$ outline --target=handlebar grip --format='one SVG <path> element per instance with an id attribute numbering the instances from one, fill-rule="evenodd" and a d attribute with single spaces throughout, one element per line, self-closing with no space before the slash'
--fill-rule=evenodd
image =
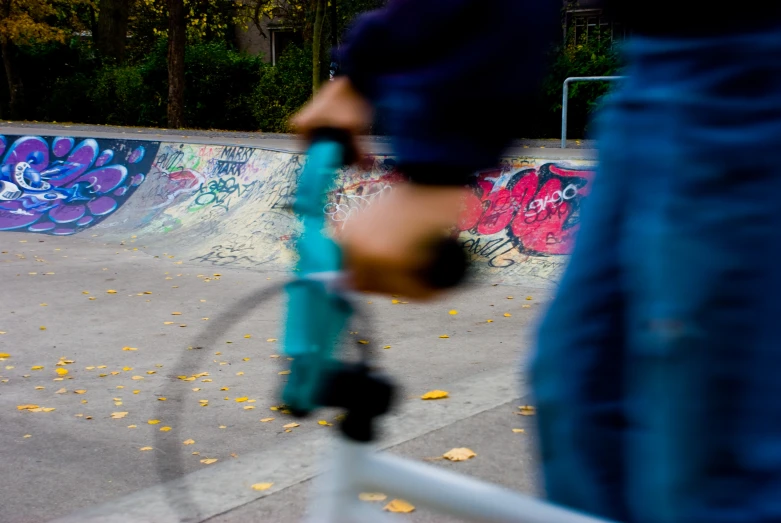
<path id="1" fill-rule="evenodd" d="M 334 142 L 342 146 L 342 154 L 341 163 L 344 165 L 349 165 L 353 163 L 357 160 L 357 153 L 353 145 L 353 139 L 351 135 L 348 131 L 342 129 L 325 127 L 319 128 L 312 132 L 309 143 L 314 144 L 320 142 Z"/>
<path id="2" fill-rule="evenodd" d="M 434 289 L 445 289 L 454 287 L 461 283 L 466 275 L 469 267 L 469 261 L 465 252 L 456 238 L 449 237 L 433 244 L 433 256 L 429 265 L 420 270 L 419 277 Z"/>

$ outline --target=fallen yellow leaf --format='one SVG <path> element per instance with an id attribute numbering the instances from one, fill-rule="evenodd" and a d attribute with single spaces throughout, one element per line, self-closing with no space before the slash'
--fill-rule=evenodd
<path id="1" fill-rule="evenodd" d="M 245 339 L 250 339 L 251 337 L 251 335 L 249 334 L 247 334 L 245 335 L 244 336 Z"/>
<path id="2" fill-rule="evenodd" d="M 319 425 L 324 426 L 332 426 L 332 424 L 325 420 L 319 420 L 318 423 Z"/>
<path id="3" fill-rule="evenodd" d="M 511 317 L 511 314 L 509 313 L 504 313 L 503 316 L 506 317 Z"/>
<path id="4" fill-rule="evenodd" d="M 399 304 L 400 302 L 400 301 L 396 299 L 392 299 L 391 303 L 394 304 Z"/>
<path id="5" fill-rule="evenodd" d="M 195 443 L 195 441 L 193 439 L 190 439 L 183 441 L 183 444 L 186 445 L 191 445 Z"/>
<path id="6" fill-rule="evenodd" d="M 121 349 L 124 351 L 136 351 L 139 349 L 132 347 L 126 346 Z"/>
<path id="7" fill-rule="evenodd" d="M 426 400 L 431 400 L 448 398 L 449 396 L 448 392 L 440 390 L 433 390 L 428 392 L 421 396 L 421 399 Z"/>
<path id="8" fill-rule="evenodd" d="M 293 422 L 283 426 L 283 428 L 288 429 L 290 429 L 295 428 L 301 426 L 297 423 Z"/>
<path id="9" fill-rule="evenodd" d="M 490 319 L 486 320 L 487 323 L 493 323 L 494 320 Z"/>
<path id="10" fill-rule="evenodd" d="M 278 340 L 275 338 L 269 338 L 268 337 L 267 342 L 275 342 Z"/>
<path id="11" fill-rule="evenodd" d="M 200 460 L 201 463 L 206 464 L 212 464 L 218 461 L 218 459 L 214 458 L 208 458 Z"/>
<path id="12" fill-rule="evenodd" d="M 150 370 L 151 371 L 146 371 L 146 374 L 151 375 L 156 374 L 156 371 Z"/>
<path id="13" fill-rule="evenodd" d="M 29 410 L 41 408 L 37 405 L 33 404 L 24 404 L 26 405 L 21 405 L 17 406 L 17 409 L 21 411 L 24 410 Z"/>
<path id="14" fill-rule="evenodd" d="M 358 497 L 362 501 L 373 502 L 380 501 L 384 501 L 387 499 L 387 495 L 380 493 L 360 493 Z"/>
<path id="15" fill-rule="evenodd" d="M 525 433 L 525 429 L 518 428 L 514 428 L 513 427 L 512 432 L 517 433 Z"/>
<path id="16" fill-rule="evenodd" d="M 157 397 L 158 401 L 165 401 L 168 399 L 165 397 L 158 397 L 158 399 Z"/>
<path id="17" fill-rule="evenodd" d="M 46 303 L 42 303 L 39 305 L 44 307 L 49 305 Z"/>
<path id="18" fill-rule="evenodd" d="M 142 451 L 146 451 L 153 450 L 153 447 L 147 446 L 148 447 L 143 447 L 138 450 Z"/>
<path id="19" fill-rule="evenodd" d="M 58 394 L 62 394 L 67 392 L 67 389 L 65 388 L 61 388 L 54 393 Z"/>
<path id="20" fill-rule="evenodd" d="M 527 309 L 532 307 L 529 305 L 523 305 L 522 308 Z"/>
<path id="21" fill-rule="evenodd" d="M 291 374 L 291 370 L 287 370 L 283 371 L 277 373 L 280 375 L 287 375 Z"/>
<path id="22" fill-rule="evenodd" d="M 219 427 L 220 429 L 224 429 L 228 427 L 224 425 L 220 425 Z"/>
<path id="23" fill-rule="evenodd" d="M 116 290 L 110 289 L 106 291 L 109 294 L 116 294 L 117 292 Z"/>
<path id="24" fill-rule="evenodd" d="M 55 410 L 55 408 L 51 408 L 44 407 L 40 409 L 44 412 L 50 412 Z"/>
<path id="25" fill-rule="evenodd" d="M 177 316 L 183 314 L 180 312 L 172 312 L 171 315 Z"/>
<path id="26" fill-rule="evenodd" d="M 246 357 L 248 358 L 243 358 L 243 361 L 250 361 L 250 358 Z"/>
<path id="27" fill-rule="evenodd" d="M 139 394 L 140 392 L 140 390 L 133 390 L 132 393 L 135 394 Z"/>
<path id="28" fill-rule="evenodd" d="M 477 455 L 471 449 L 465 448 L 454 448 L 444 454 L 443 453 L 443 457 L 451 461 L 464 461 L 472 458 Z"/>
<path id="29" fill-rule="evenodd" d="M 4 358 L 9 358 L 11 357 L 9 353 L 0 353 L 0 358 L 6 359 Z"/>
<path id="30" fill-rule="evenodd" d="M 121 419 L 125 417 L 128 413 L 129 412 L 115 412 L 111 414 L 111 418 L 114 419 Z"/>
<path id="31" fill-rule="evenodd" d="M 265 418 L 258 420 L 261 422 L 269 422 L 274 420 L 276 418 L 270 417 L 266 418 Z"/>
<path id="32" fill-rule="evenodd" d="M 450 310 L 449 313 L 451 315 L 457 315 L 458 313 L 458 311 L 456 310 Z"/>
<path id="33" fill-rule="evenodd" d="M 263 491 L 267 490 L 272 487 L 275 483 L 258 483 L 251 485 L 251 488 L 256 491 Z"/>
<path id="34" fill-rule="evenodd" d="M 235 399 L 235 401 L 240 403 L 243 402 L 245 402 L 249 399 L 246 397 L 239 397 Z"/>
<path id="35" fill-rule="evenodd" d="M 136 375 L 138 376 L 134 376 L 130 379 L 135 380 L 142 380 L 145 378 L 142 376 L 140 376 Z"/>
<path id="36" fill-rule="evenodd" d="M 147 423 L 151 425 L 155 425 L 160 423 L 160 420 L 154 419 L 149 419 Z"/>
<path id="37" fill-rule="evenodd" d="M 175 322 L 170 321 L 166 321 L 162 323 L 165 325 L 170 325 L 174 323 Z"/>
<path id="38" fill-rule="evenodd" d="M 42 370 L 45 368 L 42 366 L 35 366 L 31 367 L 31 370 Z"/>
<path id="39" fill-rule="evenodd" d="M 167 432 L 171 430 L 172 428 L 169 426 L 163 426 L 165 427 L 161 427 L 159 430 L 163 432 Z"/>
<path id="40" fill-rule="evenodd" d="M 532 296 L 528 296 L 527 295 L 526 300 L 533 300 L 533 297 Z"/>
<path id="41" fill-rule="evenodd" d="M 411 504 L 403 500 L 399 499 L 394 499 L 385 506 L 384 510 L 391 512 L 398 513 L 410 513 L 414 511 L 415 507 Z"/>
<path id="42" fill-rule="evenodd" d="M 449 336 L 445 334 L 441 335 L 440 334 L 439 338 L 444 339 L 450 338 L 449 337 Z"/>
<path id="43" fill-rule="evenodd" d="M 223 391 L 227 391 L 231 389 L 228 387 L 221 387 L 220 390 Z"/>
<path id="44" fill-rule="evenodd" d="M 46 388 L 43 386 L 37 386 L 36 385 L 35 390 L 43 390 Z"/>
<path id="45" fill-rule="evenodd" d="M 23 438 L 26 438 L 24 439 L 32 437 L 32 435 L 28 434 L 24 435 Z"/>
<path id="46" fill-rule="evenodd" d="M 134 369 L 131 367 L 126 366 L 121 370 L 126 371 L 131 371 Z"/>
<path id="47" fill-rule="evenodd" d="M 536 411 L 535 407 L 527 405 L 523 405 L 518 407 L 520 410 L 519 414 L 525 416 L 530 416 L 535 415 Z"/>
<path id="48" fill-rule="evenodd" d="M 40 325 L 39 330 L 44 331 L 46 330 L 46 327 L 45 326 L 41 326 Z"/>
<path id="49" fill-rule="evenodd" d="M 58 368 L 55 370 L 56 374 L 57 374 L 61 376 L 67 375 L 69 372 L 67 369 L 63 368 Z"/>

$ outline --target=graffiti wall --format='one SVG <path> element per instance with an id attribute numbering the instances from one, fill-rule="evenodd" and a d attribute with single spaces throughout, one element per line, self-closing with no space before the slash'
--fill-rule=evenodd
<path id="1" fill-rule="evenodd" d="M 0 136 L 0 230 L 69 235 L 90 227 L 92 234 L 119 241 L 136 236 L 148 251 L 217 267 L 289 268 L 296 258 L 292 246 L 301 226 L 291 209 L 304 160 L 304 155 L 239 146 L 225 146 L 60 137 Z M 534 276 L 554 281 L 559 277 L 579 229 L 580 211 L 590 192 L 594 163 L 585 161 L 556 161 L 526 158 L 505 158 L 497 168 L 477 173 L 470 183 L 471 193 L 465 198 L 457 232 L 479 271 L 506 278 Z M 322 211 L 336 229 L 403 181 L 391 156 L 376 156 L 369 166 L 342 169 Z"/>
<path id="2" fill-rule="evenodd" d="M 215 266 L 266 267 L 270 264 L 289 267 L 295 259 L 291 244 L 300 227 L 290 208 L 295 187 L 302 168 L 302 155 L 272 151 L 249 147 L 162 143 L 149 172 L 149 182 L 139 189 L 130 206 L 102 224 L 95 231 L 109 237 L 123 238 L 132 232 L 153 248 L 189 260 Z"/>
<path id="3" fill-rule="evenodd" d="M 143 182 L 158 148 L 158 143 L 97 139 L 75 139 L 70 137 L 0 136 L 0 230 L 11 230 L 62 235 L 70 235 L 100 222 L 113 213 L 126 202 Z"/>
<path id="4" fill-rule="evenodd" d="M 594 162 L 576 161 L 560 162 L 523 158 L 505 158 L 497 168 L 477 173 L 470 185 L 471 190 L 464 202 L 458 228 L 459 236 L 464 247 L 477 264 L 478 270 L 511 275 L 531 275 L 553 280 L 559 276 L 566 261 L 565 255 L 570 254 L 579 226 L 580 208 L 588 196 L 594 173 Z M 342 172 L 339 185 L 332 194 L 324 210 L 336 227 L 353 217 L 357 211 L 371 204 L 373 200 L 393 190 L 393 185 L 401 180 L 390 157 L 377 157 L 371 170 L 363 171 L 353 168 Z"/>

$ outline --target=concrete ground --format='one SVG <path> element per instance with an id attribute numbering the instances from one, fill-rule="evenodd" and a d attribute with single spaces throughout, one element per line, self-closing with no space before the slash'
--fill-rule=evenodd
<path id="1" fill-rule="evenodd" d="M 279 339 L 283 300 L 278 294 L 248 311 L 235 306 L 248 293 L 284 283 L 287 273 L 211 267 L 177 259 L 176 253 L 147 252 L 139 239 L 127 238 L 124 245 L 98 243 L 87 233 L 65 238 L 18 233 L 0 234 L 0 274 L 4 298 L 0 307 L 0 352 L 10 355 L 0 362 L 0 451 L 0 522 L 35 523 L 60 518 L 64 521 L 139 522 L 197 521 L 294 523 L 305 511 L 311 478 L 328 452 L 336 427 L 317 424 L 319 420 L 332 422 L 336 412 L 326 412 L 302 421 L 273 410 L 286 361 L 279 353 Z M 430 304 L 394 303 L 388 298 L 366 295 L 359 298 L 376 319 L 371 340 L 382 366 L 403 385 L 398 410 L 385 421 L 381 447 L 416 460 L 440 456 L 453 447 L 470 447 L 478 456 L 466 462 L 431 461 L 432 466 L 442 466 L 533 494 L 539 487 L 534 453 L 533 416 L 519 416 L 517 407 L 527 399 L 518 363 L 529 355 L 529 335 L 552 290 L 483 282 L 470 285 Z M 419 509 L 398 521 L 448 523 L 451 519 Z M 422 402 L 418 396 L 433 389 L 447 390 L 451 398 Z M 260 493 L 249 488 L 256 482 L 274 482 L 274 487 Z M 287 431 L 283 426 L 295 420 L 301 425 Z"/>

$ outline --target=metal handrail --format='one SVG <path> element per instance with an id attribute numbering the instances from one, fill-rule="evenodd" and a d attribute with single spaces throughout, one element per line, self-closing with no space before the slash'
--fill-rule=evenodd
<path id="1" fill-rule="evenodd" d="M 562 109 L 562 123 L 561 146 L 562 149 L 566 148 L 567 125 L 568 119 L 569 84 L 578 81 L 612 81 L 627 78 L 624 76 L 592 76 L 588 77 L 570 77 L 565 80 L 563 84 Z"/>

